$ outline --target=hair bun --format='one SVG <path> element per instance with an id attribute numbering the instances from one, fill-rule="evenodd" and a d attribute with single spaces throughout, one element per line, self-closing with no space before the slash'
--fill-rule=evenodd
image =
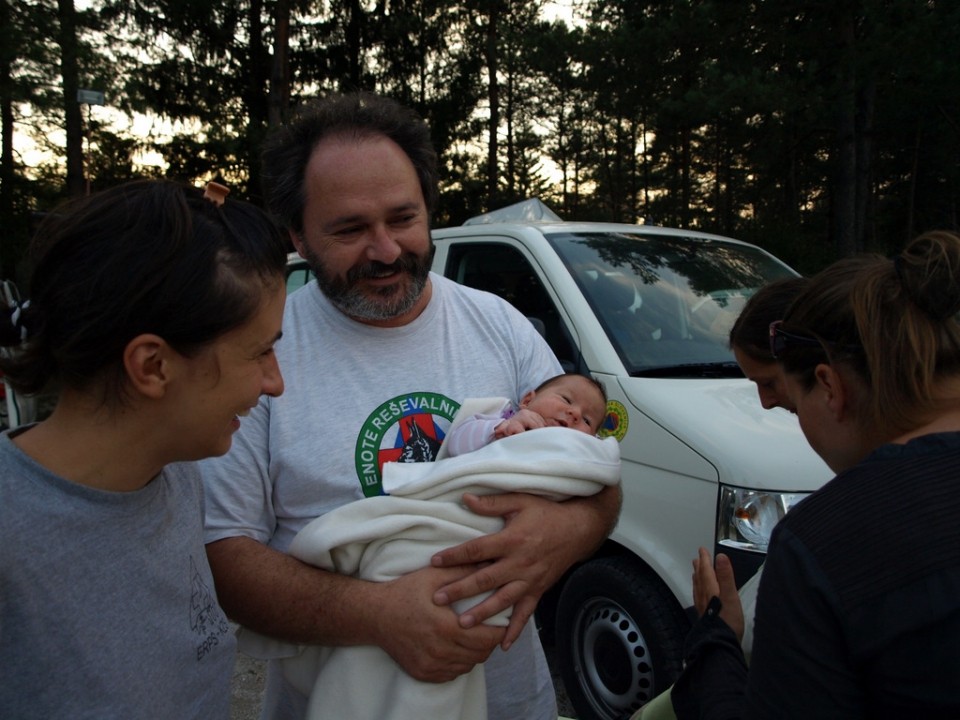
<path id="1" fill-rule="evenodd" d="M 894 269 L 907 295 L 925 314 L 936 320 L 945 320 L 960 313 L 960 235 L 947 231 L 932 231 L 919 236 L 908 245 L 901 255 L 893 259 Z"/>

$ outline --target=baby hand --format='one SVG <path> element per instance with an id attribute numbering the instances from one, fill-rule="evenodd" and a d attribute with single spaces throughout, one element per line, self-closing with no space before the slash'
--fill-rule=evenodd
<path id="1" fill-rule="evenodd" d="M 522 407 L 514 416 L 501 422 L 495 429 L 494 434 L 495 438 L 498 439 L 517 434 L 532 429 L 542 428 L 546 426 L 545 422 L 542 416 L 535 412 Z"/>

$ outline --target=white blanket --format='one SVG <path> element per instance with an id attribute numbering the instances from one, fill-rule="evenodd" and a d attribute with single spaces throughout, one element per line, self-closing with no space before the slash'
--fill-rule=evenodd
<path id="1" fill-rule="evenodd" d="M 345 505 L 311 522 L 296 535 L 289 553 L 308 564 L 374 581 L 386 581 L 426 566 L 434 553 L 478 536 L 497 532 L 504 525 L 501 518 L 476 515 L 460 504 L 463 493 L 486 494 L 509 492 L 531 493 L 559 501 L 574 496 L 588 496 L 620 481 L 619 445 L 613 437 L 602 440 L 567 428 L 544 428 L 502 439 L 474 452 L 429 463 L 389 463 L 383 467 L 383 488 L 389 495 L 366 499 Z M 382 649 L 370 646 L 293 648 L 246 632 L 240 637 L 241 650 L 258 657 L 281 657 L 285 677 L 310 699 L 307 715 L 310 720 L 423 720 L 428 717 L 449 720 L 487 720 L 483 665 L 447 684 L 422 683 L 405 674 Z M 479 597 L 459 602 L 454 609 L 460 612 L 478 603 Z M 508 611 L 486 622 L 507 625 Z M 476 406 L 465 403 L 460 415 Z"/>

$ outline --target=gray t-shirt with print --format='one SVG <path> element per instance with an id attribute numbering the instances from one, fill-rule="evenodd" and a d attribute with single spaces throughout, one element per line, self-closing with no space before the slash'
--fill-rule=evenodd
<path id="1" fill-rule="evenodd" d="M 432 274 L 433 294 L 422 315 L 403 327 L 379 328 L 352 321 L 332 306 L 313 282 L 289 296 L 285 311 L 282 338 L 275 348 L 287 390 L 279 398 L 265 398 L 242 423 L 227 456 L 201 461 L 207 493 L 207 542 L 243 534 L 285 552 L 296 533 L 310 521 L 348 502 L 380 494 L 380 467 L 387 461 L 432 461 L 461 402 L 468 397 L 501 396 L 515 400 L 561 370 L 558 361 L 529 321 L 505 301 Z M 532 621 L 508 653 L 496 650 L 486 665 L 490 720 L 556 720 L 554 686 Z M 264 718 L 302 718 L 305 701 L 273 672 L 269 677 Z"/>
<path id="2" fill-rule="evenodd" d="M 194 465 L 170 465 L 143 489 L 126 493 L 101 491 L 67 481 L 34 462 L 4 434 L 0 436 L 0 715 L 6 720 L 42 718 L 149 720 L 226 720 L 229 716 L 230 686 L 235 658 L 235 639 L 217 602 L 202 539 L 202 485 Z"/>

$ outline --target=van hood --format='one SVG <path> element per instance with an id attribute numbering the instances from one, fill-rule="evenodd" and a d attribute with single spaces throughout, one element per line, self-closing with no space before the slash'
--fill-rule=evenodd
<path id="1" fill-rule="evenodd" d="M 700 454 L 717 469 L 721 483 L 753 489 L 792 492 L 807 492 L 815 490 L 833 477 L 833 473 L 807 443 L 795 415 L 781 408 L 766 411 L 760 406 L 755 385 L 747 379 L 692 379 L 620 378 L 624 391 L 633 406 L 632 412 L 643 412 L 652 420 Z"/>

